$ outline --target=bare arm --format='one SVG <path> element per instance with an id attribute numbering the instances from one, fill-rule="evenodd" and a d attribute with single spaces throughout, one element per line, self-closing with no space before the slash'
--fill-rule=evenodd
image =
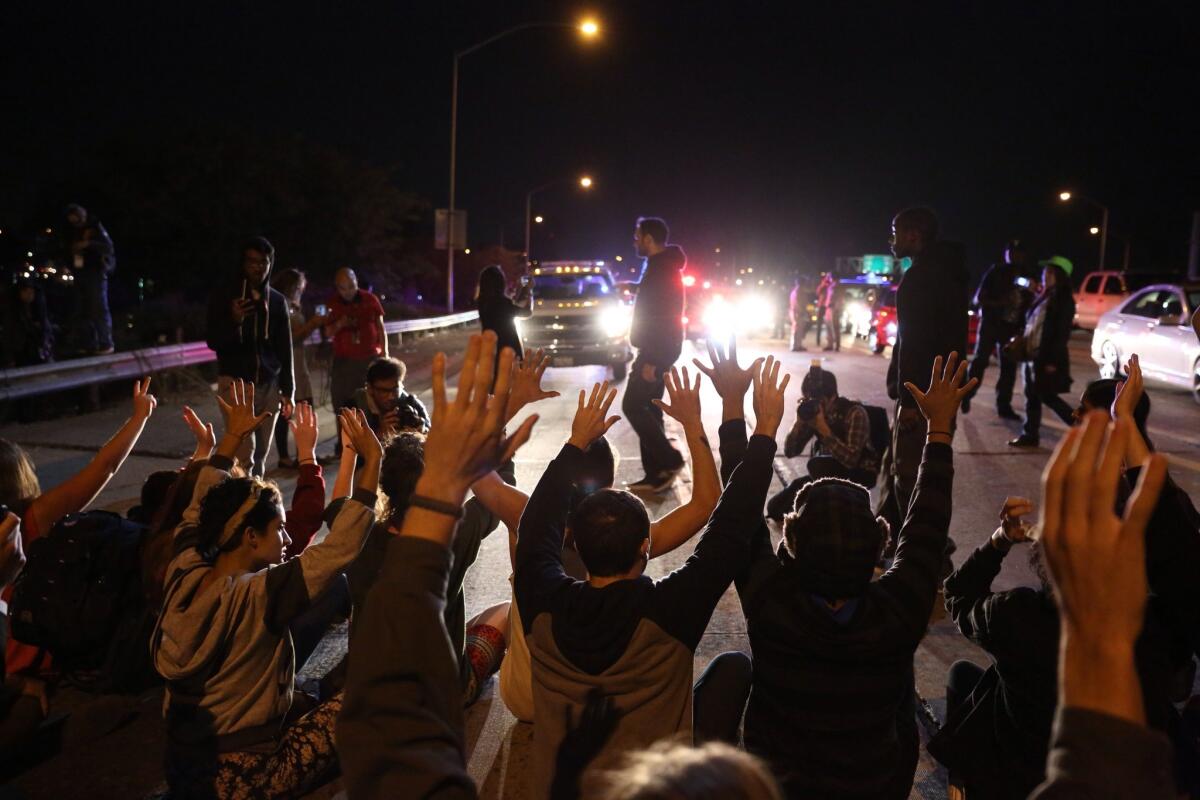
<path id="1" fill-rule="evenodd" d="M 721 488 L 719 475 L 709 442 L 701 424 L 692 430 L 684 429 L 693 467 L 693 493 L 689 500 L 652 524 L 651 533 L 651 558 L 655 558 L 673 550 L 690 539 L 700 531 L 711 515 L 720 497 Z"/>
<path id="2" fill-rule="evenodd" d="M 357 462 L 357 454 L 345 433 L 342 432 L 342 455 L 330 502 L 350 496 L 352 489 Z"/>
<path id="3" fill-rule="evenodd" d="M 475 496 L 488 511 L 498 516 L 509 529 L 509 543 L 510 565 L 515 557 L 515 552 L 519 523 L 529 498 L 524 492 L 504 482 L 496 472 L 492 472 L 477 480 L 471 487 Z"/>
<path id="4" fill-rule="evenodd" d="M 63 516 L 80 511 L 94 500 L 120 468 L 136 444 L 157 404 L 156 398 L 148 393 L 150 377 L 135 383 L 133 395 L 133 414 L 82 470 L 58 486 L 44 493 L 34 500 L 30 509 L 38 531 L 46 532 Z"/>

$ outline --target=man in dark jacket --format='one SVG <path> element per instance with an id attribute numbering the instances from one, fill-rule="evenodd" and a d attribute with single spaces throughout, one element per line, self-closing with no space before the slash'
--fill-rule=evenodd
<path id="1" fill-rule="evenodd" d="M 664 221 L 657 218 L 639 218 L 634 239 L 637 254 L 646 260 L 636 300 L 631 331 L 631 343 L 637 350 L 622 403 L 624 415 L 639 437 L 641 457 L 646 476 L 628 487 L 633 492 L 661 492 L 670 487 L 683 464 L 682 455 L 666 439 L 662 412 L 652 402 L 662 398 L 665 390 L 664 376 L 681 353 L 683 336 L 682 316 L 684 300 L 681 272 L 686 265 L 686 256 L 679 246 L 667 243 L 668 229 Z"/>
<path id="2" fill-rule="evenodd" d="M 65 211 L 70 226 L 69 237 L 73 268 L 81 300 L 77 319 L 78 345 L 87 355 L 101 355 L 113 352 L 112 322 L 108 301 L 108 277 L 115 269 L 115 255 L 112 241 L 102 224 L 79 205 L 70 204 Z"/>
<path id="3" fill-rule="evenodd" d="M 968 330 L 967 285 L 968 274 L 962 244 L 938 241 L 938 219 L 932 210 L 918 207 L 905 210 L 896 215 L 892 223 L 892 251 L 897 258 L 911 258 L 913 262 L 897 288 L 897 337 L 888 371 L 887 383 L 889 396 L 897 401 L 891 454 L 896 500 L 902 516 L 912 496 L 926 438 L 927 426 L 912 397 L 902 389 L 907 381 L 919 386 L 926 384 L 933 358 L 955 352 L 965 357 Z"/>
<path id="4" fill-rule="evenodd" d="M 290 416 L 294 392 L 291 332 L 286 298 L 268 284 L 274 260 L 274 246 L 263 237 L 253 237 L 243 248 L 241 265 L 228 282 L 217 287 L 210 296 L 207 325 L 207 344 L 218 356 L 218 393 L 225 397 L 234 380 L 241 379 L 255 386 L 255 413 L 271 412 L 253 436 L 245 439 L 239 458 L 256 477 L 265 474 L 265 461 L 270 448 L 277 413 L 282 409 L 285 416 Z"/>
<path id="5" fill-rule="evenodd" d="M 1012 407 L 1012 397 L 1016 374 L 1016 362 L 1004 354 L 1004 345 L 1019 333 L 1023 317 L 1023 300 L 1021 288 L 1016 283 L 1017 279 L 1026 276 L 1028 260 L 1027 252 L 1019 240 L 1012 240 L 1006 248 L 1003 262 L 991 266 L 985 274 L 974 297 L 981 316 L 975 352 L 970 369 L 970 376 L 982 380 L 993 354 L 999 363 L 1000 373 L 996 386 L 996 410 L 1001 419 L 1021 420 Z M 973 393 L 964 400 L 963 412 L 968 414 Z"/>

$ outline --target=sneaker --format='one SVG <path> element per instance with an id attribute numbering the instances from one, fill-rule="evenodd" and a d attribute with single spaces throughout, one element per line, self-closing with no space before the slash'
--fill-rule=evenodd
<path id="1" fill-rule="evenodd" d="M 1039 447 L 1039 439 L 1024 434 L 1009 441 L 1008 445 L 1012 447 L 1021 448 L 1035 448 Z"/>
<path id="2" fill-rule="evenodd" d="M 672 470 L 664 470 L 652 476 L 648 475 L 640 480 L 627 486 L 628 490 L 633 493 L 650 493 L 657 494 L 665 491 L 673 485 L 679 468 Z"/>
<path id="3" fill-rule="evenodd" d="M 1000 418 L 1008 420 L 1020 421 L 1022 419 L 1020 415 L 1015 412 L 1011 406 L 997 408 L 997 414 Z"/>

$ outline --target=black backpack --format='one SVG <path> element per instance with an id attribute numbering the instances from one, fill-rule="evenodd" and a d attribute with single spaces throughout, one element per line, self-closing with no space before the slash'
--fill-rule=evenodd
<path id="1" fill-rule="evenodd" d="M 875 453 L 881 458 L 891 444 L 891 435 L 888 411 L 881 407 L 863 404 L 869 419 L 869 442 Z"/>
<path id="2" fill-rule="evenodd" d="M 154 613 L 147 607 L 141 579 L 141 550 L 148 528 L 107 511 L 90 511 L 66 516 L 45 535 L 28 545 L 26 565 L 14 584 L 10 610 L 10 630 L 14 640 L 49 651 L 57 668 L 80 687 L 101 692 L 138 692 L 157 681 L 149 657 L 149 641 L 154 625 Z"/>

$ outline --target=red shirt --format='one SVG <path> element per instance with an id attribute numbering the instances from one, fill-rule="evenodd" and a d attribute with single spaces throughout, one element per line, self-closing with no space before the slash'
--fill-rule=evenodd
<path id="1" fill-rule="evenodd" d="M 375 295 L 359 288 L 355 297 L 348 303 L 342 300 L 341 295 L 335 292 L 329 302 L 330 313 L 327 324 L 331 331 L 338 319 L 345 317 L 353 323 L 334 333 L 333 346 L 334 357 L 364 360 L 383 354 L 383 343 L 378 323 L 384 312 L 381 303 Z"/>

